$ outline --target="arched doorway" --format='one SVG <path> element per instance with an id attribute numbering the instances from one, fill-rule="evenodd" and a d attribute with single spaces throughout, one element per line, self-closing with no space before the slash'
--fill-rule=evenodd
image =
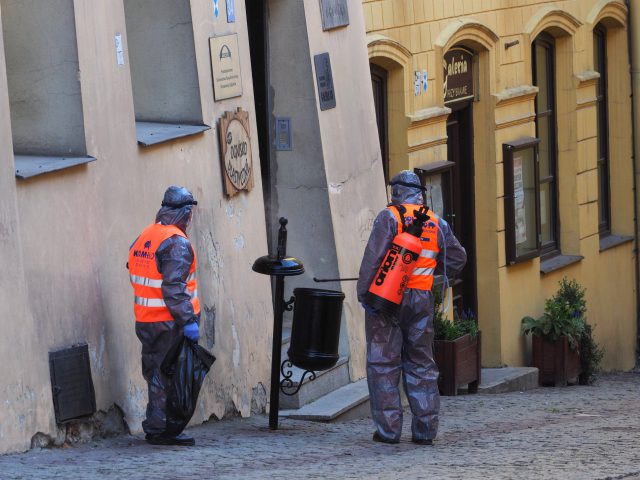
<path id="1" fill-rule="evenodd" d="M 473 105 L 477 88 L 477 55 L 471 50 L 460 47 L 453 47 L 444 54 L 444 103 L 451 111 L 446 123 L 447 135 L 447 158 L 451 165 L 451 200 L 450 211 L 443 211 L 444 219 L 450 223 L 456 236 L 467 251 L 468 258 L 466 267 L 452 283 L 453 291 L 453 303 L 455 310 L 459 315 L 468 308 L 477 313 L 476 257 L 475 208 Z"/>

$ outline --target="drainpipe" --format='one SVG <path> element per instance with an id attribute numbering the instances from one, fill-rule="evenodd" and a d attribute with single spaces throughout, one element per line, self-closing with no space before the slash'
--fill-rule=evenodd
<path id="1" fill-rule="evenodd" d="M 628 12 L 628 47 L 631 70 L 632 104 L 632 154 L 634 197 L 635 246 L 636 260 L 635 264 L 636 274 L 636 309 L 637 327 L 636 368 L 640 367 L 640 267 L 638 255 L 639 251 L 638 210 L 640 198 L 637 186 L 637 177 L 640 167 L 638 163 L 640 159 L 640 39 L 640 0 L 626 0 Z"/>

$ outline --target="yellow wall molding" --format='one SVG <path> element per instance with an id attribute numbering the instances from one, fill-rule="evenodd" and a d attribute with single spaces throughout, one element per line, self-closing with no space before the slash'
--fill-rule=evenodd
<path id="1" fill-rule="evenodd" d="M 367 44 L 368 46 L 369 58 L 380 57 L 388 58 L 394 61 L 404 67 L 410 67 L 412 62 L 412 55 L 409 49 L 404 46 L 399 42 L 384 35 L 380 34 L 371 34 L 367 36 Z"/>
<path id="2" fill-rule="evenodd" d="M 582 24 L 582 22 L 566 11 L 555 8 L 550 6 L 546 6 L 537 11 L 530 19 L 527 23 L 524 29 L 524 34 L 529 36 L 530 39 L 534 39 L 537 35 L 546 30 L 550 31 L 554 36 L 569 35 L 573 36 Z"/>
<path id="3" fill-rule="evenodd" d="M 576 83 L 576 88 L 582 88 L 590 86 L 595 85 L 600 77 L 600 73 L 593 70 L 586 70 L 575 75 Z"/>
<path id="4" fill-rule="evenodd" d="M 601 22 L 610 28 L 619 27 L 626 27 L 627 21 L 627 7 L 621 0 L 599 0 L 593 7 L 587 16 L 587 22 L 593 26 Z"/>
<path id="5" fill-rule="evenodd" d="M 443 145 L 447 144 L 447 136 L 439 138 L 426 142 L 409 145 L 408 149 L 409 153 L 413 153 L 421 150 L 425 150 L 436 146 Z"/>
<path id="6" fill-rule="evenodd" d="M 525 102 L 534 99 L 539 90 L 538 87 L 529 85 L 523 85 L 506 89 L 493 95 L 495 103 L 495 106 L 500 108 L 512 105 L 516 103 Z"/>
<path id="7" fill-rule="evenodd" d="M 491 50 L 499 40 L 499 36 L 486 25 L 472 18 L 464 18 L 451 21 L 440 33 L 434 43 L 434 48 L 440 48 L 446 51 L 447 50 L 463 40 L 473 43 L 477 43 L 482 49 Z"/>
<path id="8" fill-rule="evenodd" d="M 446 117 L 451 113 L 451 109 L 447 107 L 432 107 L 417 111 L 412 115 L 408 115 L 410 122 L 409 128 L 412 129 L 418 128 L 440 122 L 446 121 Z"/>
<path id="9" fill-rule="evenodd" d="M 515 126 L 531 123 L 535 121 L 535 114 L 525 114 L 516 117 L 512 117 L 508 119 L 503 120 L 496 123 L 496 130 L 499 130 Z"/>

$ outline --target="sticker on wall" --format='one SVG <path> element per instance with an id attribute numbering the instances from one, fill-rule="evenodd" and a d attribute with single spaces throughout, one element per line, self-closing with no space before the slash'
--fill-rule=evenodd
<path id="1" fill-rule="evenodd" d="M 421 91 L 421 74 L 419 71 L 415 71 L 414 74 L 414 95 L 416 96 L 420 95 Z"/>
<path id="2" fill-rule="evenodd" d="M 236 97 L 242 95 L 242 84 L 237 34 L 233 34 L 223 36 L 210 38 L 210 52 L 212 64 L 212 72 L 214 88 L 214 97 L 215 101 Z"/>
<path id="3" fill-rule="evenodd" d="M 124 57 L 124 51 L 122 39 L 122 35 L 120 33 L 116 33 L 115 38 L 115 43 L 116 55 L 117 65 L 122 66 L 123 66 L 125 62 Z"/>
<path id="4" fill-rule="evenodd" d="M 249 113 L 238 108 L 236 112 L 227 111 L 219 121 L 218 127 L 222 169 L 223 169 L 224 187 L 225 195 L 234 196 L 241 190 L 250 191 L 254 187 L 249 117 Z"/>
<path id="5" fill-rule="evenodd" d="M 235 7 L 234 0 L 226 0 L 226 6 L 227 22 L 230 23 L 234 23 L 235 21 Z"/>
<path id="6" fill-rule="evenodd" d="M 423 92 L 427 92 L 428 86 L 428 78 L 427 71 L 425 68 L 422 73 L 422 82 Z"/>
<path id="7" fill-rule="evenodd" d="M 218 0 L 213 0 L 214 8 L 214 12 L 216 19 L 219 15 L 219 13 Z"/>

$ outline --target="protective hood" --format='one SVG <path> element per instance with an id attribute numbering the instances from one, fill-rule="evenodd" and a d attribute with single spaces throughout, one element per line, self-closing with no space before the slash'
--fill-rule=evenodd
<path id="1" fill-rule="evenodd" d="M 198 204 L 191 193 L 186 188 L 178 186 L 170 186 L 165 192 L 161 207 L 156 216 L 156 222 L 160 222 L 164 225 L 174 225 L 181 229 L 185 233 L 191 219 L 193 206 Z"/>
<path id="2" fill-rule="evenodd" d="M 419 177 L 413 172 L 409 170 L 403 170 L 391 179 L 390 184 L 392 187 L 392 194 L 391 203 L 395 205 L 406 204 L 414 204 L 423 205 L 423 197 Z M 406 185 L 407 184 L 416 186 L 415 187 Z M 405 185 L 397 184 L 401 182 Z"/>

